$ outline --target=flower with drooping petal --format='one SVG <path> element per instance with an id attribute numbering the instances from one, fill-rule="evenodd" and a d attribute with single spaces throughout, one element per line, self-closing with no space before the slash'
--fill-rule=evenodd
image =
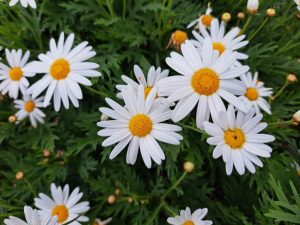
<path id="1" fill-rule="evenodd" d="M 186 209 L 180 211 L 180 215 L 178 216 L 173 217 L 169 217 L 167 220 L 168 223 L 174 225 L 212 225 L 213 223 L 212 221 L 208 220 L 203 220 L 203 219 L 206 215 L 208 211 L 208 209 L 206 208 L 200 209 L 200 208 L 195 211 L 192 214 L 189 207 L 186 207 Z"/>
<path id="2" fill-rule="evenodd" d="M 231 175 L 234 166 L 238 173 L 242 176 L 245 172 L 245 168 L 254 174 L 256 170 L 253 164 L 254 164 L 262 168 L 263 164 L 257 156 L 269 158 L 273 148 L 265 144 L 275 140 L 274 136 L 259 133 L 267 127 L 267 123 L 263 122 L 260 122 L 263 116 L 262 114 L 255 115 L 255 109 L 251 110 L 246 114 L 238 110 L 237 115 L 236 114 L 233 105 L 229 105 L 228 110 L 219 113 L 219 119 L 213 121 L 215 123 L 204 122 L 204 129 L 211 137 L 206 140 L 208 144 L 216 146 L 213 152 L 213 158 L 217 158 L 222 157 L 226 165 L 226 174 Z"/>
<path id="3" fill-rule="evenodd" d="M 162 149 L 156 140 L 170 144 L 178 145 L 183 138 L 176 132 L 181 131 L 181 127 L 163 122 L 170 119 L 172 112 L 169 108 L 169 103 L 155 105 L 155 98 L 158 89 L 154 86 L 146 98 L 145 99 L 144 85 L 139 85 L 137 93 L 130 84 L 128 87 L 122 89 L 122 96 L 125 103 L 124 107 L 109 98 L 105 98 L 107 103 L 112 109 L 106 108 L 100 108 L 101 112 L 107 115 L 114 120 L 100 121 L 97 125 L 104 128 L 98 132 L 98 136 L 107 137 L 102 143 L 102 146 L 106 147 L 116 144 L 109 157 L 111 159 L 115 158 L 128 144 L 126 162 L 133 165 L 135 164 L 139 150 L 147 168 L 151 168 L 152 160 L 159 165 L 165 159 L 165 155 Z"/>
<path id="4" fill-rule="evenodd" d="M 178 102 L 173 112 L 172 119 L 175 123 L 185 118 L 198 104 L 196 115 L 196 119 L 197 127 L 203 129 L 203 121 L 208 121 L 210 116 L 214 117 L 218 117 L 218 112 L 226 109 L 223 100 L 232 104 L 240 110 L 246 112 L 247 109 L 243 102 L 235 96 L 245 93 L 245 87 L 241 81 L 235 79 L 250 70 L 248 66 L 237 65 L 233 67 L 236 61 L 236 53 L 226 50 L 220 57 L 217 51 L 213 50 L 212 42 L 210 38 L 206 38 L 203 46 L 203 50 L 199 52 L 192 43 L 191 41 L 187 41 L 183 44 L 181 49 L 183 56 L 175 52 L 171 52 L 171 57 L 166 58 L 166 63 L 180 75 L 165 78 L 160 81 L 158 85 L 159 96 L 168 96 L 167 100 L 171 102 L 179 101 Z"/>
<path id="5" fill-rule="evenodd" d="M 83 215 L 89 210 L 89 201 L 79 202 L 83 195 L 84 194 L 79 192 L 79 187 L 75 188 L 71 194 L 69 192 L 69 185 L 65 185 L 63 189 L 61 186 L 56 187 L 56 185 L 52 183 L 51 186 L 51 191 L 52 199 L 46 195 L 42 193 L 39 194 L 39 198 L 34 199 L 36 207 L 40 209 L 39 211 L 41 215 L 46 216 L 58 217 L 58 224 L 64 224 L 68 223 L 70 225 L 80 225 L 80 222 L 87 222 L 89 218 Z"/>
<path id="6" fill-rule="evenodd" d="M 59 111 L 61 107 L 61 101 L 67 110 L 69 107 L 69 99 L 75 107 L 79 107 L 79 103 L 78 99 L 82 99 L 83 95 L 79 84 L 90 86 L 92 85 L 91 81 L 85 77 L 96 77 L 101 76 L 100 72 L 94 70 L 100 65 L 90 62 L 85 61 L 95 56 L 97 52 L 92 51 L 92 47 L 88 46 L 88 42 L 82 42 L 72 49 L 75 35 L 71 34 L 65 39 L 64 33 L 61 33 L 57 44 L 53 38 L 50 41 L 50 51 L 45 54 L 40 54 L 38 57 L 40 61 L 35 61 L 26 66 L 25 71 L 45 74 L 42 78 L 35 83 L 28 89 L 28 93 L 34 98 L 41 94 L 45 90 L 47 89 L 44 101 L 44 108 L 48 105 L 52 97 L 54 100 L 54 110 Z"/>
<path id="7" fill-rule="evenodd" d="M 0 88 L 1 94 L 5 95 L 6 94 L 8 93 L 10 97 L 15 99 L 18 98 L 19 92 L 25 93 L 26 90 L 29 85 L 29 83 L 27 79 L 27 77 L 32 77 L 36 74 L 33 72 L 25 72 L 24 69 L 30 56 L 30 52 L 28 51 L 27 50 L 23 57 L 22 55 L 22 51 L 21 49 L 17 50 L 14 49 L 10 51 L 7 48 L 5 51 L 6 57 L 8 64 L 8 66 L 0 62 Z"/>
<path id="8" fill-rule="evenodd" d="M 19 1 L 23 7 L 26 8 L 29 6 L 35 9 L 37 5 L 36 4 L 35 0 L 12 0 L 9 2 L 9 6 L 13 6 L 17 4 Z"/>
<path id="9" fill-rule="evenodd" d="M 194 20 L 189 24 L 188 24 L 187 28 L 190 28 L 196 25 L 197 24 L 199 28 L 201 25 L 205 27 L 210 27 L 211 25 L 212 19 L 213 21 L 213 16 L 211 14 L 213 10 L 212 9 L 210 2 L 209 1 L 207 8 L 207 9 L 204 15 L 200 15 L 199 18 L 198 18 Z"/>

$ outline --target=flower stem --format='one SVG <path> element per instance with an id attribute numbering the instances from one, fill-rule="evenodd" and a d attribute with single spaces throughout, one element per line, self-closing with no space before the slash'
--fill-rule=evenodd
<path id="1" fill-rule="evenodd" d="M 284 84 L 278 91 L 271 99 L 271 101 L 273 101 L 281 95 L 284 91 L 288 85 L 289 83 L 287 80 Z"/>
<path id="2" fill-rule="evenodd" d="M 276 126 L 288 125 L 292 125 L 293 123 L 292 122 L 294 121 L 291 120 L 287 120 L 289 121 L 283 121 L 273 122 L 268 124 L 268 127 L 272 126 L 275 127 L 273 126 L 277 127 Z"/>
<path id="3" fill-rule="evenodd" d="M 182 123 L 177 123 L 184 128 L 186 128 L 196 132 L 204 134 L 202 133 L 205 133 L 201 130 L 195 127 L 188 125 L 186 125 Z"/>
<path id="4" fill-rule="evenodd" d="M 261 24 L 257 30 L 252 34 L 248 40 L 250 41 L 250 40 L 254 38 L 265 25 L 268 21 L 269 19 L 269 17 L 265 18 L 266 19 L 262 22 L 264 23 L 261 23 Z"/>
<path id="5" fill-rule="evenodd" d="M 88 90 L 92 93 L 96 94 L 102 97 L 109 97 L 109 95 L 107 94 L 94 89 L 88 86 L 84 86 L 84 88 Z"/>
<path id="6" fill-rule="evenodd" d="M 163 208 L 173 216 L 176 216 L 178 214 L 176 213 L 168 206 L 166 202 L 163 202 Z"/>
<path id="7" fill-rule="evenodd" d="M 245 24 L 240 33 L 243 34 L 246 30 L 250 23 L 253 17 L 254 16 L 250 15 L 247 20 Z"/>

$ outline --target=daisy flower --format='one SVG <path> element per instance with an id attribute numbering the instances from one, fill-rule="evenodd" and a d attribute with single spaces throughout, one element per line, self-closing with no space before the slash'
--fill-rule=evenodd
<path id="1" fill-rule="evenodd" d="M 57 45 L 53 37 L 50 41 L 50 51 L 45 54 L 40 54 L 38 57 L 40 61 L 35 61 L 30 64 L 24 69 L 29 72 L 40 73 L 46 74 L 42 78 L 35 83 L 28 89 L 28 93 L 34 98 L 41 94 L 45 90 L 47 89 L 44 101 L 44 108 L 48 105 L 52 97 L 54 102 L 54 110 L 59 111 L 62 101 L 65 108 L 69 109 L 69 99 L 75 107 L 79 106 L 78 99 L 82 99 L 83 95 L 80 86 L 77 84 L 82 84 L 88 86 L 92 85 L 91 81 L 85 77 L 97 77 L 101 75 L 99 72 L 94 70 L 99 67 L 98 63 L 84 62 L 97 54 L 92 49 L 92 47 L 88 46 L 88 42 L 83 42 L 72 49 L 72 47 L 74 40 L 74 34 L 70 34 L 65 41 L 64 33 L 61 33 Z"/>
<path id="2" fill-rule="evenodd" d="M 137 82 L 125 75 L 122 75 L 121 78 L 126 84 L 126 85 L 116 85 L 116 88 L 120 91 L 122 91 L 122 89 L 127 87 L 127 85 L 130 85 L 133 87 L 136 92 L 137 92 L 139 85 L 142 84 L 144 88 L 145 97 L 147 97 L 153 87 L 157 87 L 157 85 L 158 81 L 168 76 L 169 72 L 168 70 L 163 70 L 163 72 L 159 66 L 156 70 L 154 66 L 150 67 L 150 68 L 146 77 L 141 69 L 138 65 L 134 65 L 134 74 L 136 78 Z M 117 97 L 122 98 L 121 92 L 117 93 Z"/>
<path id="3" fill-rule="evenodd" d="M 26 77 L 32 77 L 36 74 L 32 72 L 25 72 L 24 69 L 28 60 L 30 56 L 30 52 L 28 51 L 27 50 L 23 57 L 22 55 L 22 51 L 21 49 L 17 50 L 12 49 L 14 50 L 9 51 L 7 48 L 5 51 L 6 57 L 8 64 L 8 66 L 0 62 L 0 88 L 1 94 L 6 95 L 4 94 L 8 93 L 10 97 L 15 99 L 18 98 L 19 91 L 20 89 L 22 93 L 24 93 L 29 85 L 29 83 Z"/>
<path id="4" fill-rule="evenodd" d="M 247 5 L 247 11 L 251 14 L 253 14 L 257 12 L 259 5 L 259 1 L 257 0 L 248 0 Z"/>
<path id="5" fill-rule="evenodd" d="M 176 123 L 184 118 L 198 105 L 196 119 L 197 127 L 203 129 L 202 123 L 209 120 L 210 115 L 214 118 L 218 118 L 218 111 L 225 110 L 225 106 L 222 99 L 232 104 L 240 110 L 246 112 L 248 108 L 234 95 L 242 95 L 245 91 L 245 87 L 242 82 L 234 78 L 238 77 L 248 71 L 250 67 L 239 65 L 232 67 L 236 60 L 236 53 L 227 50 L 220 57 L 217 51 L 213 51 L 212 43 L 210 38 L 206 38 L 203 45 L 203 49 L 200 53 L 191 42 L 187 41 L 183 44 L 181 49 L 183 56 L 175 52 L 171 52 L 171 57 L 166 58 L 166 63 L 180 75 L 164 78 L 158 83 L 159 96 L 169 96 L 167 100 L 171 102 L 179 101 L 176 106 L 173 112 L 172 119 Z"/>
<path id="6" fill-rule="evenodd" d="M 71 194 L 69 192 L 69 185 L 65 185 L 63 189 L 60 186 L 56 187 L 56 185 L 52 183 L 51 186 L 51 191 L 52 199 L 46 195 L 42 193 L 39 194 L 39 198 L 34 198 L 35 206 L 39 209 L 41 215 L 58 217 L 58 224 L 64 224 L 68 223 L 70 225 L 80 225 L 80 222 L 88 222 L 88 217 L 81 215 L 89 210 L 89 202 L 86 201 L 78 203 L 78 202 L 82 197 L 83 193 L 79 193 L 79 187 L 75 188 Z"/>
<path id="7" fill-rule="evenodd" d="M 173 47 L 178 50 L 180 50 L 180 46 L 188 39 L 188 36 L 186 32 L 179 30 L 177 30 L 173 32 L 169 41 L 168 45 L 165 47 L 168 48 Z"/>
<path id="8" fill-rule="evenodd" d="M 20 121 L 28 117 L 30 121 L 32 126 L 36 128 L 39 122 L 40 123 L 44 123 L 44 118 L 46 115 L 38 108 L 43 106 L 43 104 L 42 102 L 44 97 L 40 97 L 36 99 L 32 98 L 28 95 L 24 94 L 26 95 L 23 95 L 23 99 L 16 100 L 14 101 L 16 110 L 17 109 L 19 109 L 19 111 L 15 114 L 18 120 Z"/>
<path id="9" fill-rule="evenodd" d="M 267 127 L 267 123 L 261 123 L 262 114 L 255 115 L 255 110 L 253 109 L 246 114 L 240 111 L 236 114 L 233 106 L 229 104 L 228 111 L 219 113 L 219 119 L 214 121 L 214 123 L 204 122 L 204 129 L 211 137 L 206 140 L 208 144 L 216 146 L 213 152 L 213 158 L 217 158 L 222 157 L 226 165 L 226 174 L 231 175 L 234 166 L 238 173 L 242 176 L 245 172 L 245 166 L 251 173 L 255 173 L 255 169 L 254 164 L 262 168 L 263 164 L 257 156 L 269 158 L 272 151 L 271 147 L 265 144 L 275 140 L 274 136 L 265 134 L 258 133 Z"/>
<path id="10" fill-rule="evenodd" d="M 173 217 L 169 217 L 167 220 L 168 223 L 174 225 L 209 225 L 213 224 L 213 222 L 209 220 L 203 220 L 203 219 L 206 215 L 208 211 L 208 208 L 198 209 L 192 213 L 189 207 L 186 207 L 186 209 L 180 211 L 180 215 L 178 216 Z"/>
<path id="11" fill-rule="evenodd" d="M 35 0 L 12 0 L 9 2 L 9 6 L 13 6 L 17 4 L 19 1 L 23 7 L 27 8 L 29 6 L 35 9 L 36 8 L 36 4 Z"/>
<path id="12" fill-rule="evenodd" d="M 264 83 L 258 80 L 258 73 L 256 72 L 253 78 L 251 73 L 250 72 L 245 75 L 244 73 L 240 78 L 246 86 L 246 90 L 244 94 L 240 97 L 244 103 L 248 106 L 248 108 L 254 107 L 256 109 L 256 113 L 258 114 L 260 113 L 260 109 L 264 110 L 266 113 L 271 114 L 270 107 L 269 103 L 262 97 L 268 97 L 272 95 L 272 88 L 266 88 L 264 87 Z"/>
<path id="13" fill-rule="evenodd" d="M 295 4 L 296 2 L 297 8 L 300 12 L 300 0 L 294 0 Z"/>
<path id="14" fill-rule="evenodd" d="M 211 3 L 209 1 L 207 9 L 204 15 L 200 15 L 199 18 L 198 18 L 194 20 L 189 24 L 188 24 L 187 28 L 190 28 L 196 25 L 197 23 L 199 28 L 201 25 L 205 27 L 210 27 L 211 23 L 213 19 L 213 16 L 211 15 L 212 11 L 213 11 L 211 7 L 210 8 Z"/>
<path id="15" fill-rule="evenodd" d="M 137 94 L 130 85 L 122 90 L 122 95 L 125 103 L 124 107 L 106 97 L 106 103 L 113 109 L 105 108 L 100 108 L 101 112 L 106 114 L 115 120 L 104 121 L 100 121 L 97 125 L 104 128 L 98 132 L 98 136 L 107 137 L 102 143 L 102 146 L 106 147 L 118 143 L 111 152 L 109 158 L 114 159 L 129 143 L 126 159 L 127 163 L 134 165 L 137 159 L 139 148 L 144 162 L 147 168 L 151 168 L 152 160 L 159 165 L 165 158 L 164 152 L 156 140 L 170 144 L 178 145 L 183 138 L 183 137 L 175 132 L 181 131 L 181 127 L 163 122 L 170 119 L 172 112 L 169 108 L 169 104 L 162 104 L 156 107 L 152 107 L 155 101 L 155 97 L 157 92 L 156 87 L 153 87 L 145 100 L 144 85 L 139 85 Z"/>
<path id="16" fill-rule="evenodd" d="M 26 220 L 27 221 L 24 221 L 16 217 L 12 216 L 9 217 L 9 219 L 5 219 L 4 222 L 7 225 L 57 225 L 57 217 L 42 216 L 40 215 L 39 214 L 37 210 L 33 210 L 31 207 L 27 206 L 24 207 L 24 212 Z"/>
<path id="17" fill-rule="evenodd" d="M 209 37 L 212 39 L 213 45 L 213 49 L 218 51 L 220 55 L 226 50 L 236 51 L 241 48 L 247 45 L 250 42 L 244 40 L 246 36 L 244 35 L 239 35 L 240 31 L 240 28 L 236 27 L 232 29 L 226 34 L 225 33 L 225 24 L 222 20 L 221 24 L 218 19 L 213 19 L 212 23 L 211 24 L 210 30 L 208 30 L 202 25 L 199 26 L 199 32 L 193 30 L 193 34 L 196 39 L 197 40 L 193 40 L 194 45 L 201 51 L 203 47 L 203 43 L 205 38 Z M 243 53 L 237 52 L 237 60 L 241 60 L 249 58 L 247 57 L 249 56 Z"/>

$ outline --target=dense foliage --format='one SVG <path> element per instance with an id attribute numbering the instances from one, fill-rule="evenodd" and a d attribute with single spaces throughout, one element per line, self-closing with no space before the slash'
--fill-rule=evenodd
<path id="1" fill-rule="evenodd" d="M 212 159 L 212 147 L 206 143 L 207 134 L 196 128 L 193 114 L 180 123 L 184 139 L 179 146 L 162 145 L 166 155 L 166 159 L 161 166 L 155 166 L 149 170 L 139 158 L 135 166 L 125 164 L 125 152 L 119 157 L 112 161 L 107 158 L 112 148 L 104 148 L 100 145 L 103 139 L 96 135 L 99 129 L 96 125 L 101 115 L 97 108 L 105 105 L 104 98 L 109 97 L 121 102 L 115 95 L 115 85 L 122 83 L 120 76 L 124 74 L 132 76 L 134 64 L 138 64 L 146 72 L 151 65 L 168 68 L 164 60 L 173 49 L 165 49 L 173 31 L 177 29 L 186 30 L 185 26 L 206 10 L 207 1 L 176 0 L 137 0 L 40 0 L 36 10 L 8 6 L 7 2 L 2 0 L 0 4 L 0 45 L 8 49 L 19 48 L 31 50 L 33 60 L 39 53 L 48 51 L 48 42 L 51 37 L 58 38 L 60 31 L 76 33 L 76 42 L 87 40 L 97 53 L 93 60 L 99 64 L 102 77 L 93 79 L 93 88 L 83 88 L 84 96 L 79 108 L 64 109 L 55 113 L 52 107 L 46 109 L 46 123 L 34 130 L 26 120 L 17 125 L 7 122 L 8 117 L 15 113 L 12 100 L 7 97 L 2 98 L 0 104 L 0 221 L 10 215 L 23 216 L 23 205 L 33 205 L 33 200 L 39 192 L 49 193 L 50 182 L 62 185 L 69 183 L 72 188 L 79 186 L 84 193 L 84 198 L 90 202 L 91 208 L 88 214 L 91 222 L 95 218 L 113 217 L 113 224 L 166 224 L 166 218 L 188 206 L 194 209 L 207 207 L 209 211 L 207 217 L 216 224 L 242 224 L 246 225 L 263 224 L 300 224 L 300 201 L 299 196 L 300 182 L 295 163 L 300 164 L 300 137 L 299 128 L 290 122 L 292 116 L 300 107 L 299 83 L 289 84 L 280 95 L 275 96 L 286 82 L 287 74 L 292 73 L 300 76 L 300 64 L 297 60 L 300 56 L 300 20 L 296 18 L 297 10 L 293 1 L 281 0 L 262 0 L 258 11 L 249 22 L 248 16 L 243 20 L 238 20 L 236 16 L 238 12 L 245 11 L 246 0 L 224 0 L 212 1 L 213 15 L 220 18 L 225 11 L 231 13 L 233 19 L 228 23 L 228 27 L 238 26 L 242 28 L 248 22 L 244 31 L 250 43 L 243 51 L 249 55 L 249 59 L 242 63 L 249 65 L 252 72 L 259 71 L 261 80 L 269 87 L 273 87 L 275 98 L 269 100 L 272 107 L 272 116 L 264 114 L 264 119 L 269 125 L 266 132 L 276 136 L 276 141 L 271 144 L 273 151 L 271 158 L 264 160 L 264 168 L 258 168 L 254 175 L 247 173 L 241 177 L 235 172 L 230 176 L 226 175 L 223 161 Z M 192 161 L 196 168 L 192 173 L 185 174 L 182 167 L 186 160 Z M 272 18 L 265 16 L 265 10 L 272 7 L 278 12 Z M 114 204 L 107 203 L 108 196 L 117 194 Z M 18 171 L 24 172 L 24 178 L 18 181 L 15 177 Z M 45 154 L 45 149 L 50 151 L 50 155 Z M 182 177 L 181 184 L 175 183 Z M 0 51 L 3 59 L 5 51 Z M 188 30 L 190 38 L 192 30 Z"/>

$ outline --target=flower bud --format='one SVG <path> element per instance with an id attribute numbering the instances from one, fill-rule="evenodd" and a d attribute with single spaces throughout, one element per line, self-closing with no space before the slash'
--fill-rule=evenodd
<path id="1" fill-rule="evenodd" d="M 9 115 L 8 121 L 11 123 L 15 123 L 17 121 L 17 117 L 15 115 L 11 115 L 10 117 Z"/>
<path id="2" fill-rule="evenodd" d="M 103 113 L 101 115 L 101 119 L 100 117 L 101 121 L 105 121 L 109 120 L 109 116 Z"/>
<path id="3" fill-rule="evenodd" d="M 231 19 L 231 14 L 227 12 L 225 13 L 223 13 L 222 16 L 222 21 L 227 22 L 229 22 Z"/>
<path id="4" fill-rule="evenodd" d="M 121 192 L 119 188 L 118 187 L 115 191 L 115 195 L 118 195 L 116 196 L 120 195 Z"/>
<path id="5" fill-rule="evenodd" d="M 259 1 L 257 0 L 248 0 L 247 5 L 247 10 L 249 14 L 255 14 L 257 12 L 259 5 Z"/>
<path id="6" fill-rule="evenodd" d="M 116 199 L 115 195 L 109 195 L 107 199 L 107 202 L 110 204 L 114 204 L 116 200 Z"/>
<path id="7" fill-rule="evenodd" d="M 266 15 L 270 17 L 272 17 L 276 15 L 276 10 L 274 8 L 270 8 L 266 10 Z"/>
<path id="8" fill-rule="evenodd" d="M 300 110 L 298 110 L 295 114 L 294 112 L 293 118 L 292 118 L 294 123 L 299 124 L 300 122 Z"/>
<path id="9" fill-rule="evenodd" d="M 51 154 L 50 150 L 48 149 L 43 149 L 43 157 L 48 158 Z"/>
<path id="10" fill-rule="evenodd" d="M 17 171 L 16 177 L 15 175 L 16 180 L 22 180 L 23 179 L 25 175 L 23 171 L 19 171 L 18 173 Z"/>
<path id="11" fill-rule="evenodd" d="M 298 81 L 296 75 L 292 74 L 288 74 L 286 79 L 288 79 L 286 80 L 290 83 L 294 83 Z"/>
<path id="12" fill-rule="evenodd" d="M 194 172 L 193 171 L 195 167 L 194 163 L 193 163 L 190 161 L 186 161 L 183 166 L 184 171 L 188 173 Z"/>
<path id="13" fill-rule="evenodd" d="M 133 201 L 133 198 L 132 197 L 128 197 L 128 202 L 130 205 Z"/>
<path id="14" fill-rule="evenodd" d="M 245 19 L 245 13 L 241 12 L 240 11 L 237 15 L 238 19 L 243 20 Z"/>

